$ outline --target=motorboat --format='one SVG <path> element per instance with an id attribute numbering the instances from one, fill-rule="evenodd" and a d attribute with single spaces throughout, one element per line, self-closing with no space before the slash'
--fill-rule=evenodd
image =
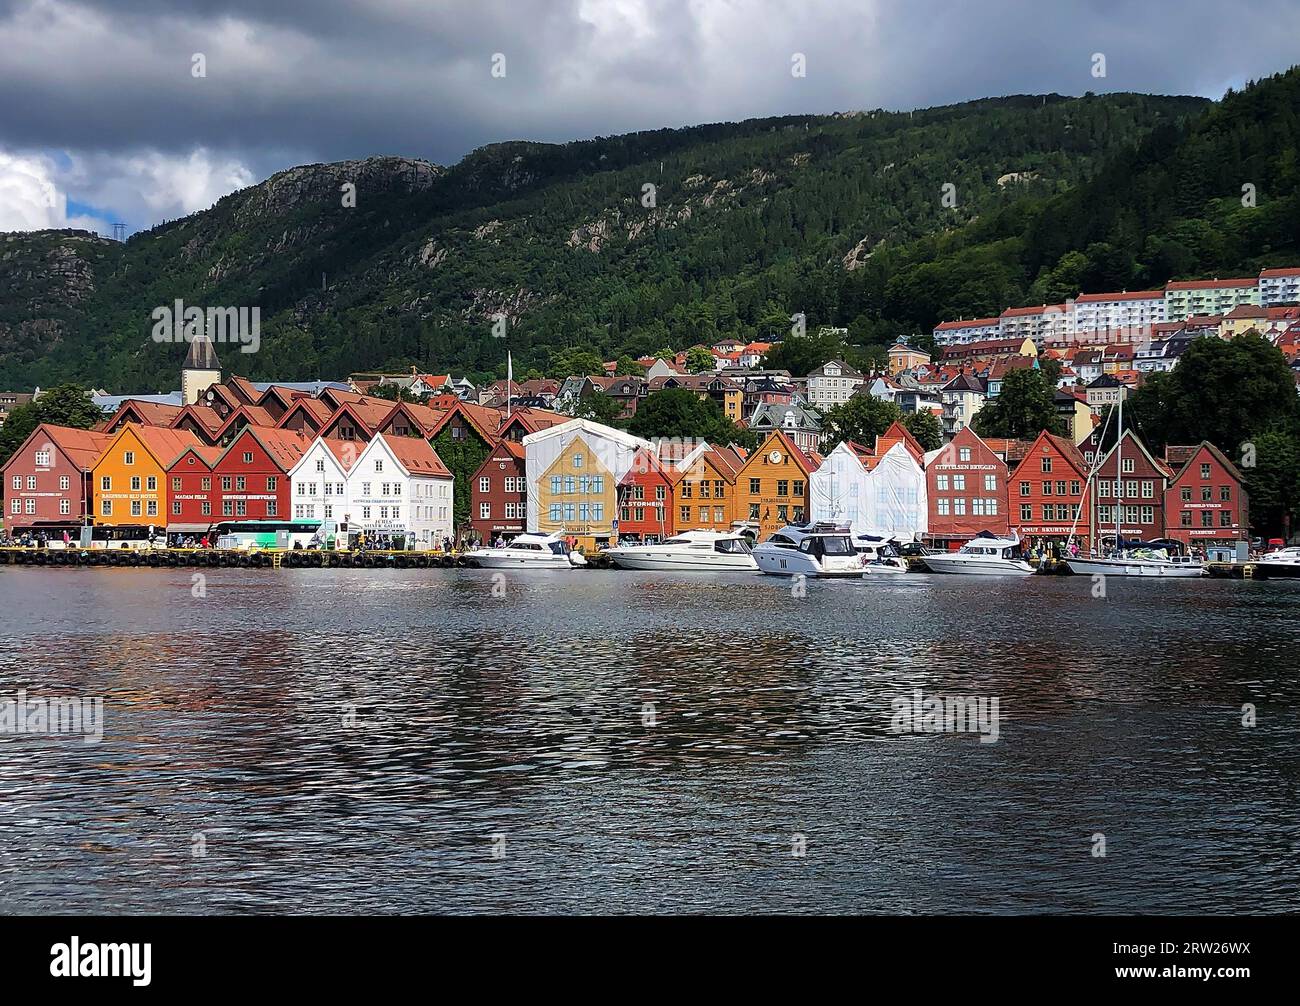
<path id="1" fill-rule="evenodd" d="M 863 564 L 863 575 L 906 573 L 910 570 L 907 562 L 900 554 L 894 542 L 883 537 L 863 534 L 853 538 L 854 546 Z"/>
<path id="2" fill-rule="evenodd" d="M 586 558 L 580 553 L 569 549 L 561 532 L 549 534 L 522 533 L 502 547 L 486 547 L 467 552 L 466 559 L 471 565 L 487 568 L 538 568 L 567 569 L 586 565 Z"/>
<path id="3" fill-rule="evenodd" d="M 715 571 L 719 570 L 752 571 L 758 569 L 746 537 L 738 533 L 703 530 L 690 530 L 669 538 L 657 544 L 622 545 L 604 550 L 604 554 L 617 566 L 625 569 L 652 570 Z"/>
<path id="4" fill-rule="evenodd" d="M 1300 546 L 1289 546 L 1266 553 L 1254 563 L 1254 575 L 1260 578 L 1300 578 Z"/>
<path id="5" fill-rule="evenodd" d="M 1204 576 L 1204 565 L 1190 556 L 1177 554 L 1171 555 L 1164 549 L 1137 548 L 1128 550 L 1121 550 L 1108 557 L 1102 558 L 1075 557 L 1063 560 L 1071 573 L 1079 575 L 1096 575 L 1138 577 L 1161 577 L 1194 578 Z"/>
<path id="6" fill-rule="evenodd" d="M 854 546 L 850 531 L 844 527 L 829 524 L 787 525 L 751 550 L 760 571 L 767 574 L 784 576 L 839 577 L 861 577 L 863 570 L 863 560 Z"/>
<path id="7" fill-rule="evenodd" d="M 1036 570 L 1022 557 L 1020 537 L 998 538 L 984 531 L 974 538 L 962 545 L 958 551 L 946 553 L 933 553 L 923 557 L 923 562 L 932 572 L 977 575 L 1021 576 L 1033 574 Z"/>
<path id="8" fill-rule="evenodd" d="M 1261 562 L 1287 562 L 1289 563 L 1300 562 L 1300 546 L 1287 546 L 1282 548 L 1271 551 L 1262 555 L 1258 561 Z"/>

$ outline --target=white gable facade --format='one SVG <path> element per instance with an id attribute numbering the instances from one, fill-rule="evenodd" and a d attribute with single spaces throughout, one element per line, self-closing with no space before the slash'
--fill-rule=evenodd
<path id="1" fill-rule="evenodd" d="M 347 476 L 347 512 L 350 529 L 359 529 L 369 534 L 402 534 L 414 539 L 414 548 L 428 549 L 452 534 L 452 477 L 409 470 L 394 452 L 385 435 L 376 435 L 364 448 Z"/>
<path id="2" fill-rule="evenodd" d="M 318 437 L 289 473 L 291 492 L 290 513 L 285 516 L 299 520 L 342 521 L 346 510 L 346 492 L 347 472 L 330 448 Z"/>

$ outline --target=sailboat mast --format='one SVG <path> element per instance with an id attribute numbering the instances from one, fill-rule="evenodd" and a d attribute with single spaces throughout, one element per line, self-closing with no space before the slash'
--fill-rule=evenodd
<path id="1" fill-rule="evenodd" d="M 1121 384 L 1119 395 L 1116 456 L 1116 539 L 1115 548 L 1117 555 L 1121 548 L 1121 516 L 1123 511 L 1122 476 L 1122 441 L 1124 433 L 1123 426 L 1123 410 L 1124 388 Z"/>

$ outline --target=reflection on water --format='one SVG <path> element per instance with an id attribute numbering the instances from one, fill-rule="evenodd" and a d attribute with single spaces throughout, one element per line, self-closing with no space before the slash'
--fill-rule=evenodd
<path id="1" fill-rule="evenodd" d="M 7 912 L 539 912 L 1263 912 L 1293 909 L 1299 892 L 1297 782 L 1300 771 L 1300 633 L 1295 619 L 1300 583 L 1110 581 L 1107 599 L 1093 599 L 1087 578 L 974 579 L 915 575 L 876 582 L 809 581 L 806 599 L 792 598 L 789 583 L 757 576 L 588 572 L 509 573 L 505 599 L 492 597 L 488 571 L 206 570 L 206 599 L 191 596 L 191 570 L 0 569 L 0 694 L 103 695 L 106 739 L 89 747 L 72 738 L 0 736 L 0 911 Z M 981 745 L 973 735 L 892 735 L 890 700 L 914 690 L 999 697 L 1000 742 Z M 1092 858 L 1092 835 L 1106 835 L 1107 858 Z M 1258 726 L 1242 727 L 1242 704 L 1256 705 Z M 807 856 L 791 855 L 795 835 L 807 836 Z"/>

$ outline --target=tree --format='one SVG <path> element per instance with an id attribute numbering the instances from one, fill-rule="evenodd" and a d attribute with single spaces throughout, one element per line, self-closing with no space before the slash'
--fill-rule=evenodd
<path id="1" fill-rule="evenodd" d="M 845 347 L 840 334 L 829 329 L 802 336 L 792 335 L 771 349 L 763 361 L 764 369 L 786 370 L 793 376 L 804 376 L 830 360 L 844 357 Z"/>
<path id="2" fill-rule="evenodd" d="M 750 431 L 740 429 L 726 417 L 719 405 L 711 399 L 698 397 L 692 390 L 673 388 L 652 393 L 641 403 L 628 425 L 629 432 L 645 439 L 664 437 L 700 439 L 719 446 L 732 442 L 751 446 L 756 439 Z"/>
<path id="3" fill-rule="evenodd" d="M 636 376 L 641 377 L 645 376 L 646 368 L 639 364 L 628 355 L 622 355 L 616 360 L 615 376 Z"/>
<path id="4" fill-rule="evenodd" d="M 832 407 L 823 414 L 822 445 L 824 452 L 828 452 L 843 441 L 852 441 L 869 447 L 873 445 L 877 436 L 881 435 L 892 423 L 903 418 L 902 412 L 895 403 L 866 394 L 852 396 L 844 403 Z"/>
<path id="5" fill-rule="evenodd" d="M 618 400 L 599 390 L 595 390 L 580 399 L 573 412 L 574 418 L 588 419 L 609 426 L 618 426 L 623 406 Z"/>
<path id="6" fill-rule="evenodd" d="M 491 453 L 489 447 L 476 436 L 453 438 L 451 428 L 445 428 L 433 441 L 432 446 L 454 478 L 453 487 L 453 526 L 458 532 L 470 518 L 471 506 L 472 476 Z"/>
<path id="7" fill-rule="evenodd" d="M 1241 469 L 1247 482 L 1251 527 L 1262 536 L 1288 536 L 1294 524 L 1294 516 L 1300 507 L 1300 445 L 1294 437 L 1281 430 L 1272 430 L 1260 434 L 1251 441 L 1254 447 L 1254 466 Z"/>
<path id="8" fill-rule="evenodd" d="M 85 429 L 89 429 L 104 420 L 105 416 L 101 409 L 92 402 L 84 388 L 70 383 L 51 388 L 34 401 L 14 408 L 9 414 L 0 433 L 0 465 L 5 463 L 39 425 L 46 424 Z"/>
<path id="9" fill-rule="evenodd" d="M 926 411 L 906 413 L 902 416 L 902 423 L 916 438 L 926 452 L 939 449 L 943 442 L 943 431 L 939 420 L 932 412 Z"/>
<path id="10" fill-rule="evenodd" d="M 389 383 L 381 383 L 370 388 L 367 392 L 368 396 L 394 401 L 414 403 L 418 402 L 418 398 L 407 388 L 400 385 Z"/>
<path id="11" fill-rule="evenodd" d="M 1054 388 L 1048 385 L 1040 371 L 1032 368 L 1009 370 L 1003 380 L 1000 394 L 995 398 L 989 399 L 976 415 L 973 424 L 975 432 L 982 437 L 998 437 L 1031 439 L 1044 430 L 1062 436 L 1066 431 L 1064 421 L 1057 413 L 1054 401 Z"/>
<path id="12" fill-rule="evenodd" d="M 605 373 L 602 358 L 591 350 L 575 349 L 563 349 L 552 356 L 548 371 L 549 376 L 560 379 L 571 376 L 603 376 Z"/>
<path id="13" fill-rule="evenodd" d="M 691 347 L 686 354 L 686 367 L 689 373 L 696 374 L 714 370 L 715 360 L 710 351 L 701 347 Z"/>

